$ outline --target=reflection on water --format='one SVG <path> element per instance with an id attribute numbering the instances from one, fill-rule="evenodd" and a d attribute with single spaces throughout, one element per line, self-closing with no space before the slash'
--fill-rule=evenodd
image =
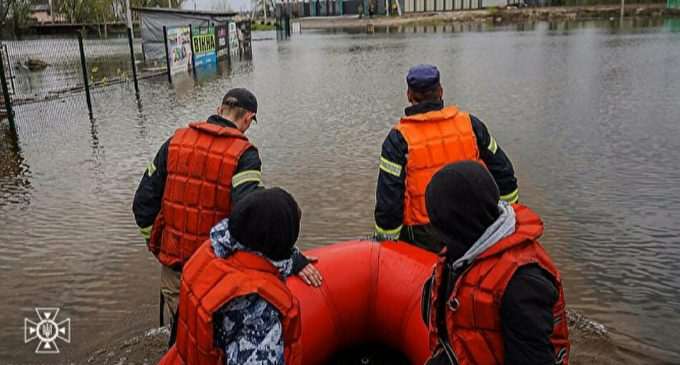
<path id="1" fill-rule="evenodd" d="M 668 30 L 672 32 L 680 32 L 680 19 L 676 18 L 670 18 L 665 20 L 664 24 L 667 30 Z"/>
<path id="2" fill-rule="evenodd" d="M 446 100 L 472 112 L 484 120 L 515 163 L 523 201 L 537 210 L 546 220 L 545 245 L 563 270 L 569 304 L 607 325 L 622 346 L 648 354 L 650 360 L 680 361 L 680 347 L 673 337 L 680 326 L 680 250 L 676 245 L 680 236 L 680 171 L 680 129 L 677 97 L 680 93 L 680 41 L 669 22 L 628 23 L 622 27 L 616 22 L 592 23 L 534 23 L 494 26 L 490 24 L 419 26 L 361 32 L 307 32 L 282 43 L 271 40 L 254 41 L 254 59 L 216 69 L 217 76 L 179 79 L 169 85 L 163 76 L 141 82 L 141 102 L 137 103 L 132 85 L 119 85 L 94 92 L 95 120 L 88 120 L 83 96 L 18 108 L 19 149 L 6 147 L 5 138 L 1 148 L 0 267 L 4 273 L 0 292 L 8 293 L 0 304 L 0 321 L 8 327 L 0 335 L 0 357 L 12 361 L 34 361 L 33 348 L 22 343 L 22 322 L 38 306 L 61 306 L 63 315 L 72 318 L 73 341 L 56 360 L 82 361 L 84 354 L 102 344 L 156 324 L 158 267 L 138 235 L 130 209 L 133 193 L 146 164 L 177 127 L 209 116 L 229 87 L 242 86 L 255 90 L 259 100 L 258 124 L 248 133 L 261 152 L 265 184 L 287 187 L 296 197 L 304 210 L 301 246 L 309 247 L 367 235 L 371 230 L 378 157 L 382 141 L 405 107 L 404 73 L 411 64 L 428 62 L 440 65 Z"/>
<path id="3" fill-rule="evenodd" d="M 6 121 L 0 122 L 0 208 L 10 204 L 13 209 L 20 209 L 30 203 L 31 177 L 29 166 L 23 157 L 19 142 Z M 1 271 L 3 266 L 0 266 Z"/>

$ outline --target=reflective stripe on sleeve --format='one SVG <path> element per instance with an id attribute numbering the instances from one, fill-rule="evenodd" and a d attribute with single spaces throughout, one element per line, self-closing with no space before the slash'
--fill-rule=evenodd
<path id="1" fill-rule="evenodd" d="M 495 154 L 498 148 L 497 144 L 494 137 L 490 135 L 490 141 L 488 146 L 487 147 L 488 150 L 494 154 Z"/>
<path id="2" fill-rule="evenodd" d="M 150 239 L 151 232 L 153 227 L 153 225 L 150 225 L 150 226 L 142 228 L 140 228 L 140 232 L 144 239 Z"/>
<path id="3" fill-rule="evenodd" d="M 381 170 L 389 174 L 399 177 L 401 176 L 402 168 L 402 166 L 398 164 L 388 160 L 381 156 L 380 161 L 380 166 L 379 164 L 380 170 Z"/>
<path id="4" fill-rule="evenodd" d="M 153 161 L 152 161 L 147 165 L 147 169 L 146 170 L 149 177 L 153 175 L 156 170 L 156 167 Z"/>
<path id="5" fill-rule="evenodd" d="M 261 185 L 261 172 L 257 170 L 247 170 L 236 174 L 232 178 L 232 188 L 238 187 L 238 186 L 248 182 L 256 182 Z"/>
<path id="6" fill-rule="evenodd" d="M 375 227 L 375 232 L 376 238 L 377 236 L 379 240 L 397 240 L 398 238 L 403 225 L 398 226 L 397 228 L 391 229 L 384 229 L 380 227 L 376 224 Z"/>
<path id="7" fill-rule="evenodd" d="M 518 189 L 515 189 L 514 191 L 508 194 L 504 195 L 501 196 L 500 199 L 507 202 L 511 204 L 517 203 L 518 201 L 519 196 Z"/>

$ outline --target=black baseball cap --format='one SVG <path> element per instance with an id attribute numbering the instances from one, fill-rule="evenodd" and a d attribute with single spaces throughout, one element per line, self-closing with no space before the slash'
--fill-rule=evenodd
<path id="1" fill-rule="evenodd" d="M 244 109 L 253 113 L 257 113 L 258 104 L 256 98 L 254 94 L 248 90 L 244 88 L 235 88 L 228 91 L 224 97 L 222 104 L 225 105 L 230 105 L 240 107 Z M 253 119 L 257 120 L 255 116 Z"/>

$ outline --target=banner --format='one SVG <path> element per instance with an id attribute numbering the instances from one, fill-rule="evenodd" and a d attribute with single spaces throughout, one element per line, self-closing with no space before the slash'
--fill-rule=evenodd
<path id="1" fill-rule="evenodd" d="M 217 63 L 215 33 L 215 28 L 211 26 L 207 27 L 202 27 L 192 28 L 193 36 L 194 66 L 197 68 L 205 65 Z"/>
<path id="2" fill-rule="evenodd" d="M 178 27 L 167 28 L 167 36 L 168 64 L 172 75 L 179 72 L 188 72 L 191 65 L 191 57 L 190 30 L 189 26 L 182 26 Z"/>
<path id="3" fill-rule="evenodd" d="M 235 22 L 232 21 L 228 23 L 229 51 L 230 55 L 234 56 L 238 55 L 239 51 L 239 41 L 237 31 L 237 27 Z"/>
<path id="4" fill-rule="evenodd" d="M 240 52 L 243 53 L 250 54 L 251 50 L 251 24 L 250 20 L 244 20 L 246 21 L 241 21 L 237 23 L 237 29 L 240 48 Z"/>
<path id="5" fill-rule="evenodd" d="M 228 44 L 228 37 L 227 26 L 224 24 L 219 25 L 215 26 L 215 32 L 217 39 L 217 43 L 216 47 L 217 51 L 217 56 L 220 57 L 227 56 L 229 51 Z"/>

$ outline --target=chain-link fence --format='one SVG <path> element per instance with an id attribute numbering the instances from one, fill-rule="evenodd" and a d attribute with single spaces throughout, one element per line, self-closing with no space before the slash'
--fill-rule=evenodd
<path id="1" fill-rule="evenodd" d="M 26 106 L 37 103 L 62 99 L 61 103 L 77 111 L 85 106 L 91 118 L 98 99 L 105 101 L 105 93 L 99 92 L 110 86 L 132 83 L 139 98 L 138 78 L 169 75 L 183 68 L 187 73 L 200 66 L 198 62 L 215 65 L 219 58 L 230 58 L 234 53 L 241 57 L 252 57 L 250 21 L 212 25 L 206 28 L 195 27 L 196 33 L 193 38 L 190 26 L 185 27 L 186 35 L 178 38 L 178 30 L 174 29 L 173 36 L 165 40 L 166 51 L 160 58 L 146 60 L 140 40 L 135 41 L 130 30 L 126 34 L 92 35 L 83 37 L 81 32 L 57 36 L 40 36 L 29 39 L 0 41 L 0 70 L 2 91 L 0 95 L 0 119 L 7 118 L 14 130 L 15 122 L 21 123 L 32 118 Z M 169 68 L 168 61 L 171 54 L 181 56 L 172 58 L 173 64 Z M 43 115 L 47 120 L 51 120 L 50 115 Z M 172 45 L 173 49 L 168 49 L 168 45 Z M 183 52 L 177 52 L 180 47 Z"/>
<path id="2" fill-rule="evenodd" d="M 110 86 L 121 84 L 135 83 L 136 74 L 131 56 L 131 52 L 135 52 L 135 60 L 141 58 L 141 42 L 132 43 L 132 49 L 129 34 L 116 37 L 103 38 L 89 38 L 83 39 L 83 47 L 85 55 L 85 61 L 88 79 L 89 92 L 93 103 L 106 100 L 103 91 Z"/>
<path id="3" fill-rule="evenodd" d="M 78 98 L 71 97 L 79 94 L 85 103 L 78 102 L 70 106 L 77 109 L 85 106 L 92 115 L 91 91 L 112 85 L 136 81 L 131 54 L 131 33 L 108 37 L 82 37 L 81 32 L 57 37 L 43 36 L 30 39 L 3 41 L 0 46 L 3 62 L 5 80 L 2 84 L 3 92 L 7 92 L 8 100 L 2 100 L 6 110 L 12 109 L 14 113 L 5 112 L 12 125 L 16 120 L 29 119 L 26 105 L 57 99 L 62 99 L 69 104 Z M 137 57 L 141 58 L 141 46 L 134 48 Z"/>
<path id="4" fill-rule="evenodd" d="M 74 91 L 82 91 L 84 84 L 79 49 L 79 42 L 75 35 L 70 37 L 54 38 L 44 38 L 3 42 L 3 49 L 6 53 L 5 58 L 5 72 L 13 105 L 18 105 L 60 97 Z"/>
<path id="5" fill-rule="evenodd" d="M 84 39 L 83 42 L 89 82 L 90 87 L 95 88 L 120 83 L 132 81 L 132 65 L 128 39 L 126 36 L 106 39 Z"/>
<path id="6" fill-rule="evenodd" d="M 12 129 L 16 129 L 16 121 L 24 119 L 31 120 L 30 113 L 25 113 L 27 105 L 55 99 L 67 99 L 71 96 L 81 93 L 86 87 L 81 59 L 81 47 L 77 34 L 54 37 L 43 37 L 20 40 L 2 41 L 0 49 L 2 56 L 2 88 L 4 117 L 8 119 Z M 42 117 L 49 120 L 50 114 Z"/>

